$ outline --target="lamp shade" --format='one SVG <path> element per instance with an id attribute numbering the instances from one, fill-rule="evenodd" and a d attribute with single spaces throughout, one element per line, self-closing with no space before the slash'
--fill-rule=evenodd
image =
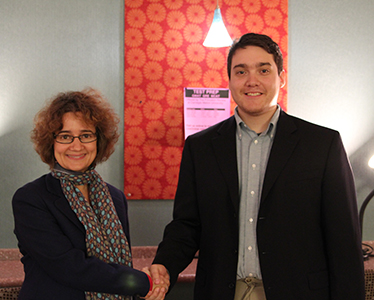
<path id="1" fill-rule="evenodd" d="M 233 41 L 232 40 L 223 22 L 220 9 L 217 4 L 217 7 L 214 12 L 214 15 L 212 23 L 208 33 L 203 44 L 203 46 L 208 47 L 226 47 L 231 46 Z"/>

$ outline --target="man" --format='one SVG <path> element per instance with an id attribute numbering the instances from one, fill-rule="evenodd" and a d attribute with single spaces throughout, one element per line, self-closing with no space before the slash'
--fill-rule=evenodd
<path id="1" fill-rule="evenodd" d="M 183 153 L 172 221 L 166 228 L 151 269 L 152 275 L 156 281 L 170 277 L 171 288 L 176 281 L 179 273 L 191 262 L 197 251 L 199 256 L 194 294 L 196 299 L 245 299 L 290 300 L 294 299 L 337 300 L 364 300 L 364 274 L 354 181 L 351 170 L 339 133 L 288 115 L 277 104 L 279 90 L 285 85 L 285 74 L 282 55 L 277 44 L 267 36 L 251 33 L 243 36 L 233 44 L 228 55 L 229 86 L 236 105 L 235 115 L 220 123 L 189 137 L 186 141 Z"/>

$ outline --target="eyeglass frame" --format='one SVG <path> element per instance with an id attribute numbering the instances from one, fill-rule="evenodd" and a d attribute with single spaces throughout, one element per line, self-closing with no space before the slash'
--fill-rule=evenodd
<path id="1" fill-rule="evenodd" d="M 93 143 L 91 142 L 97 141 L 97 133 L 95 133 L 91 131 L 87 131 L 87 133 L 84 133 L 81 134 L 77 136 L 74 136 L 70 134 L 61 133 L 61 132 L 57 134 L 53 134 L 54 139 L 57 143 L 62 144 L 71 144 L 73 143 L 75 138 L 78 138 L 79 141 L 84 144 Z M 59 141 L 55 138 L 60 135 L 65 135 L 70 137 L 71 138 L 72 138 L 70 142 L 68 143 L 64 143 L 60 141 Z M 92 134 L 95 136 L 95 139 L 91 141 L 85 142 L 81 140 L 82 135 L 88 134 L 88 133 Z"/>

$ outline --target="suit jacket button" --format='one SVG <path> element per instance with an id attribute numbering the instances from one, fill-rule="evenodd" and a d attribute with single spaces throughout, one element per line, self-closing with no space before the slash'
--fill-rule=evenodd
<path id="1" fill-rule="evenodd" d="M 230 283 L 229 286 L 230 289 L 232 289 L 236 286 L 235 285 L 234 283 Z"/>

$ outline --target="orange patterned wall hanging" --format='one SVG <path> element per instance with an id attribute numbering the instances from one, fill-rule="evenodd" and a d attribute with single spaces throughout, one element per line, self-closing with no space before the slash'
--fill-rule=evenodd
<path id="1" fill-rule="evenodd" d="M 203 87 L 228 88 L 228 79 L 226 67 L 226 59 L 228 48 L 207 48 L 202 45 L 211 24 L 218 0 L 125 0 L 125 59 L 124 150 L 124 179 L 125 193 L 128 199 L 173 199 L 175 194 L 184 139 L 183 128 L 183 87 Z M 234 39 L 248 32 L 254 32 L 268 35 L 279 44 L 284 56 L 286 72 L 288 57 L 288 0 L 219 0 L 223 20 L 230 35 Z M 283 109 L 287 110 L 287 87 L 281 90 L 279 102 Z M 231 110 L 236 106 L 232 101 Z"/>

